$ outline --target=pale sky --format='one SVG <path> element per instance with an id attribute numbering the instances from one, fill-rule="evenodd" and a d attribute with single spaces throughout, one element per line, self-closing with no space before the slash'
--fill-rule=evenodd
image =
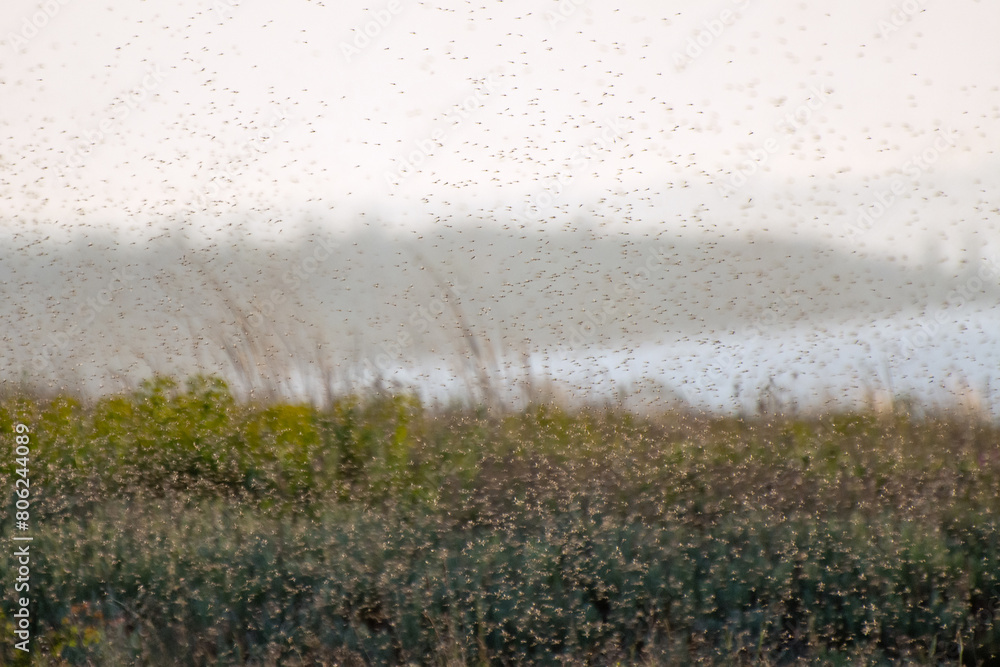
<path id="1" fill-rule="evenodd" d="M 487 3 L 387 1 L 328 3 L 302 1 L 216 0 L 177 2 L 8 1 L 0 26 L 0 231 L 21 269 L 4 268 L 11 350 L 23 363 L 44 348 L 67 363 L 94 358 L 87 372 L 100 381 L 102 339 L 71 336 L 82 289 L 78 268 L 63 265 L 72 252 L 53 246 L 64 234 L 110 227 L 152 235 L 171 227 L 189 242 L 196 239 L 288 238 L 311 225 L 333 230 L 401 230 L 417 244 L 471 227 L 586 227 L 628 233 L 626 247 L 660 247 L 662 239 L 700 233 L 721 235 L 731 249 L 759 235 L 796 243 L 751 277 L 707 270 L 676 287 L 662 270 L 646 286 L 651 300 L 668 305 L 689 297 L 687 318 L 708 317 L 698 289 L 739 302 L 733 282 L 764 285 L 764 273 L 808 271 L 794 247 L 871 255 L 845 284 L 819 286 L 847 299 L 878 288 L 882 268 L 941 289 L 968 284 L 972 257 L 1000 257 L 1000 94 L 999 3 L 968 0 L 852 0 L 834 3 L 521 0 Z M 364 298 L 345 301 L 337 290 L 313 296 L 314 310 L 294 309 L 280 323 L 303 320 L 322 331 L 345 308 L 365 330 L 368 349 L 356 352 L 335 336 L 332 355 L 374 355 L 399 332 L 381 322 L 409 322 L 420 295 L 396 298 L 383 277 L 344 267 L 326 267 L 335 280 L 351 278 Z M 113 349 L 137 340 L 134 329 L 149 326 L 150 349 L 190 351 L 171 309 L 211 304 L 210 295 L 169 285 L 122 288 L 100 314 Z M 455 252 L 448 270 L 521 285 L 506 307 L 533 323 L 549 306 L 578 298 L 545 327 L 581 322 L 593 295 L 580 287 L 547 303 L 555 287 L 532 275 L 507 275 L 486 259 Z M 962 335 L 940 341 L 943 367 L 986 358 L 994 349 L 976 310 L 942 314 Z M 827 363 L 872 336 L 850 331 L 813 351 Z M 579 281 L 603 271 L 614 279 L 629 275 L 633 255 L 579 268 Z M 493 301 L 469 298 L 480 325 L 510 326 Z M 656 309 L 623 312 L 610 327 L 662 326 Z M 273 276 L 233 280 L 256 300 Z M 941 373 L 899 366 L 894 377 L 928 382 Z M 573 257 L 546 256 L 544 242 L 534 259 L 569 272 Z M 861 354 L 902 364 L 914 361 L 872 348 Z M 120 324 L 117 315 L 136 297 L 146 305 Z M 716 245 L 686 239 L 678 246 L 706 252 Z M 747 367 L 768 374 L 763 354 L 754 354 Z M 146 367 L 124 358 L 114 362 L 131 373 Z M 980 282 L 974 290 L 990 299 L 995 285 Z M 927 322 L 908 313 L 906 332 Z M 199 280 L 190 267 L 177 267 L 185 280 Z M 162 248 L 137 236 L 133 248 Z M 414 347 L 396 355 L 400 364 L 417 354 Z M 487 248 L 460 248 L 468 253 L 492 256 Z M 673 348 L 656 348 L 664 360 L 675 357 Z M 808 322 L 823 331 L 829 317 Z M 910 260 L 920 271 L 898 273 Z M 619 341 L 631 357 L 632 339 Z"/>
<path id="2" fill-rule="evenodd" d="M 229 223 L 287 233 L 306 215 L 329 225 L 511 224 L 513 210 L 520 222 L 564 226 L 587 217 L 609 227 L 788 231 L 876 249 L 930 237 L 952 246 L 973 228 L 988 242 L 997 232 L 1000 129 L 1000 50 L 996 46 L 1000 4 L 967 0 L 811 3 L 749 1 L 608 3 L 597 0 L 469 2 L 267 2 L 240 0 L 164 3 L 112 0 L 106 3 L 9 1 L 0 24 L 0 139 L 0 214 L 9 231 L 34 224 L 67 228 L 110 223 L 136 228 L 185 220 L 197 232 Z M 860 212 L 896 181 L 899 195 L 887 212 L 851 237 Z M 399 179 L 401 158 L 421 163 Z M 941 132 L 951 132 L 953 143 L 940 143 Z M 756 172 L 739 181 L 739 168 Z"/>

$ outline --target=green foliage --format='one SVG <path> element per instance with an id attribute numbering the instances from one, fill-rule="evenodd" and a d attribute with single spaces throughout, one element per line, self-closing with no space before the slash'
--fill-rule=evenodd
<path id="1" fill-rule="evenodd" d="M 651 525 L 590 512 L 557 512 L 534 526 L 515 517 L 502 526 L 468 530 L 439 517 L 401 512 L 329 512 L 310 518 L 263 513 L 248 517 L 236 501 L 145 500 L 124 505 L 109 503 L 84 523 L 66 521 L 49 525 L 36 540 L 40 645 L 76 665 L 108 649 L 128 658 L 125 662 L 163 664 L 166 646 L 174 663 L 260 663 L 276 649 L 280 665 L 304 653 L 307 662 L 327 660 L 345 648 L 379 665 L 431 661 L 453 652 L 464 663 L 481 661 L 526 663 L 707 660 L 717 662 L 778 661 L 872 648 L 889 661 L 904 659 L 925 662 L 954 657 L 959 642 L 980 661 L 1000 657 L 1000 630 L 993 615 L 998 593 L 998 522 L 980 525 L 948 540 L 933 526 L 884 513 L 867 521 L 816 521 L 808 515 L 777 517 L 749 510 L 705 528 L 683 520 Z"/>
<path id="2" fill-rule="evenodd" d="M 330 406 L 240 404 L 219 378 L 152 378 L 133 392 L 86 403 L 71 397 L 6 396 L 0 402 L 0 430 L 8 440 L 17 421 L 31 428 L 33 552 L 32 579 L 37 646 L 47 664 L 276 664 L 746 663 L 812 661 L 834 664 L 1000 660 L 1000 427 L 958 418 L 854 415 L 738 420 L 673 413 L 645 418 L 605 409 L 576 413 L 547 404 L 513 414 L 429 411 L 412 396 L 343 396 Z M 10 626 L 10 600 L 0 606 L 0 625 Z M 12 468 L 0 470 L 0 483 L 12 490 Z M 17 656 L 0 640 L 0 664 Z M 13 568 L 10 551 L 0 554 L 0 571 Z M 0 522 L 10 533 L 11 511 Z"/>

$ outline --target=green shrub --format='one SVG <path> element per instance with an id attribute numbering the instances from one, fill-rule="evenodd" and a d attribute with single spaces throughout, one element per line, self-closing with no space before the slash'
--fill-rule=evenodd
<path id="1" fill-rule="evenodd" d="M 156 376 L 132 392 L 88 402 L 76 397 L 7 395 L 0 400 L 0 431 L 8 441 L 18 421 L 31 428 L 33 598 L 39 658 L 54 664 L 303 664 L 718 663 L 819 661 L 836 664 L 958 661 L 976 664 L 1000 661 L 1000 427 L 963 418 L 849 415 L 755 419 L 714 418 L 677 412 L 641 417 L 612 410 L 571 411 L 548 405 L 509 414 L 429 410 L 412 396 L 346 396 L 325 407 L 296 404 L 242 405 L 220 379 L 198 376 L 183 382 Z M 10 533 L 14 498 L 10 494 L 0 524 Z M 0 664 L 16 659 L 9 644 L 0 643 Z M 12 467 L 0 469 L 0 483 L 13 490 Z M 0 606 L 0 626 L 10 626 L 10 600 Z M 9 550 L 0 556 L 3 572 L 13 567 Z"/>

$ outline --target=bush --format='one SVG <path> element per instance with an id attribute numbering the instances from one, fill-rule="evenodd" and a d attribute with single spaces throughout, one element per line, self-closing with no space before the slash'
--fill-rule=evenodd
<path id="1" fill-rule="evenodd" d="M 0 428 L 8 438 L 19 421 L 32 429 L 32 600 L 38 653 L 53 664 L 634 663 L 864 662 L 869 663 L 960 661 L 977 664 L 1000 661 L 1000 458 L 997 425 L 943 417 L 840 415 L 739 420 L 673 413 L 641 417 L 608 409 L 577 413 L 541 405 L 516 414 L 428 411 L 413 396 L 343 396 L 328 406 L 238 403 L 218 378 L 195 377 L 184 383 L 156 376 L 135 391 L 90 402 L 67 396 L 7 396 L 0 400 Z M 0 625 L 11 629 L 13 606 L 0 606 Z M 19 657 L 3 642 L 0 661 L 7 665 Z M 0 481 L 13 490 L 12 468 L 4 468 Z M 9 549 L 0 558 L 4 572 L 14 568 Z M 8 510 L 1 522 L 9 533 L 13 514 Z"/>

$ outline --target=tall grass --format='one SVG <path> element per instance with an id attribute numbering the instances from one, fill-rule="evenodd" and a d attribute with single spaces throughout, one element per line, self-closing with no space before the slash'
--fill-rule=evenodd
<path id="1" fill-rule="evenodd" d="M 642 416 L 613 409 L 568 410 L 543 404 L 508 413 L 460 408 L 431 410 L 409 395 L 341 396 L 324 405 L 239 401 L 220 378 L 197 376 L 184 382 L 156 376 L 133 391 L 98 399 L 12 394 L 0 399 L 0 432 L 10 434 L 16 421 L 31 427 L 34 531 L 32 581 L 36 658 L 43 664 L 681 664 L 962 662 L 980 664 L 1000 661 L 1000 426 L 966 417 L 854 414 L 803 417 L 719 418 L 678 411 Z M 6 630 L 0 640 L 0 662 L 17 660 Z M 12 607 L 6 599 L 1 622 L 10 628 Z M 12 489 L 11 468 L 4 468 L 0 483 Z M 6 572 L 14 565 L 8 549 L 0 558 Z M 9 535 L 13 523 L 8 510 L 1 524 Z"/>

